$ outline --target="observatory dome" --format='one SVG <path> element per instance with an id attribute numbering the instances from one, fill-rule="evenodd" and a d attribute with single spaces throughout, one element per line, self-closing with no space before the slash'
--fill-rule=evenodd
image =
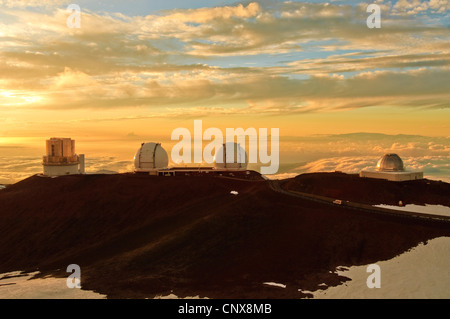
<path id="1" fill-rule="evenodd" d="M 247 155 L 244 149 L 238 143 L 230 142 L 229 143 L 225 143 L 222 147 L 218 149 L 215 155 L 214 162 L 214 168 L 221 170 L 247 170 L 248 159 Z"/>
<path id="2" fill-rule="evenodd" d="M 167 168 L 168 164 L 168 155 L 166 151 L 162 147 L 160 143 L 142 143 L 141 147 L 137 152 L 134 158 L 135 170 L 137 172 L 149 172 L 154 170 L 159 169 Z"/>
<path id="3" fill-rule="evenodd" d="M 396 154 L 385 154 L 378 162 L 376 167 L 378 171 L 393 171 L 391 172 L 398 171 L 404 171 L 404 167 L 402 159 Z"/>

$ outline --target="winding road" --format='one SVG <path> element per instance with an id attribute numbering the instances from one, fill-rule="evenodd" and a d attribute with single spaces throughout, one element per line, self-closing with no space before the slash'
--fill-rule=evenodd
<path id="1" fill-rule="evenodd" d="M 306 200 L 313 201 L 332 206 L 341 206 L 342 208 L 355 210 L 373 214 L 378 214 L 391 215 L 406 218 L 410 218 L 430 221 L 450 223 L 450 217 L 441 215 L 427 214 L 389 209 L 371 206 L 372 205 L 363 204 L 327 197 L 295 191 L 283 188 L 280 180 L 269 180 L 268 183 L 271 189 L 276 192 L 279 193 L 300 198 Z"/>

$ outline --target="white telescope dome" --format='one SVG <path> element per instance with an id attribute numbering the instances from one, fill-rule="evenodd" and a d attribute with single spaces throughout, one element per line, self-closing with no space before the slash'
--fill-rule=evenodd
<path id="1" fill-rule="evenodd" d="M 214 168 L 221 170 L 246 170 L 248 163 L 248 158 L 246 153 L 244 149 L 238 143 L 231 142 L 225 143 L 222 147 L 218 149 L 215 155 L 214 162 Z"/>
<path id="2" fill-rule="evenodd" d="M 149 172 L 154 170 L 159 169 L 167 168 L 168 164 L 168 155 L 166 151 L 162 147 L 160 143 L 142 143 L 141 147 L 137 152 L 134 158 L 135 170 L 137 172 Z"/>

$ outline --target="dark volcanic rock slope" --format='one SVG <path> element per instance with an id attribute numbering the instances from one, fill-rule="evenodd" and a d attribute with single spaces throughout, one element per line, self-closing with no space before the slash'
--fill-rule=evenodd
<path id="1" fill-rule="evenodd" d="M 181 297 L 197 295 L 213 298 L 301 298 L 298 289 L 315 290 L 320 283 L 336 284 L 345 279 L 329 272 L 341 265 L 365 264 L 391 258 L 423 242 L 436 237 L 450 235 L 449 224 L 412 220 L 391 216 L 364 214 L 341 207 L 328 206 L 273 192 L 265 181 L 247 181 L 205 176 L 187 177 L 157 177 L 130 174 L 67 176 L 52 179 L 34 176 L 0 191 L 0 272 L 38 269 L 43 273 L 64 276 L 67 265 L 74 263 L 82 266 L 82 288 L 98 291 L 112 298 L 143 298 L 172 292 Z M 262 285 L 269 280 L 287 285 L 286 289 Z M 238 196 L 229 191 L 238 191 Z"/>

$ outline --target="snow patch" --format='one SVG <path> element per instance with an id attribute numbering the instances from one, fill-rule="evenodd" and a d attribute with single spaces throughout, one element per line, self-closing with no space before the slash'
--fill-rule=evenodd
<path id="1" fill-rule="evenodd" d="M 286 288 L 286 285 L 280 283 L 270 282 L 265 282 L 262 284 L 266 285 L 273 286 L 277 287 Z"/>
<path id="2" fill-rule="evenodd" d="M 431 214 L 445 216 L 450 216 L 450 207 L 445 206 L 441 205 L 435 205 L 425 204 L 425 206 L 412 204 L 408 204 L 404 206 L 398 206 L 379 204 L 381 205 L 374 205 L 374 206 L 382 208 L 392 209 L 404 211 L 422 213 L 427 214 Z"/>
<path id="3" fill-rule="evenodd" d="M 339 275 L 352 279 L 336 287 L 330 287 L 325 290 L 318 290 L 313 292 L 305 291 L 313 294 L 314 298 L 319 299 L 433 299 L 450 299 L 450 272 L 448 271 L 450 264 L 450 237 L 440 237 L 431 240 L 424 244 L 420 244 L 416 247 L 390 260 L 376 262 L 380 269 L 381 288 L 367 288 L 367 278 L 371 275 L 367 271 L 368 265 L 337 268 L 335 272 Z"/>
<path id="4" fill-rule="evenodd" d="M 49 277 L 34 279 L 30 279 L 40 272 L 24 273 L 20 271 L 15 271 L 6 273 L 0 274 L 0 299 L 103 299 L 107 296 L 90 291 L 81 289 L 71 289 L 67 287 L 67 278 L 59 278 Z"/>

